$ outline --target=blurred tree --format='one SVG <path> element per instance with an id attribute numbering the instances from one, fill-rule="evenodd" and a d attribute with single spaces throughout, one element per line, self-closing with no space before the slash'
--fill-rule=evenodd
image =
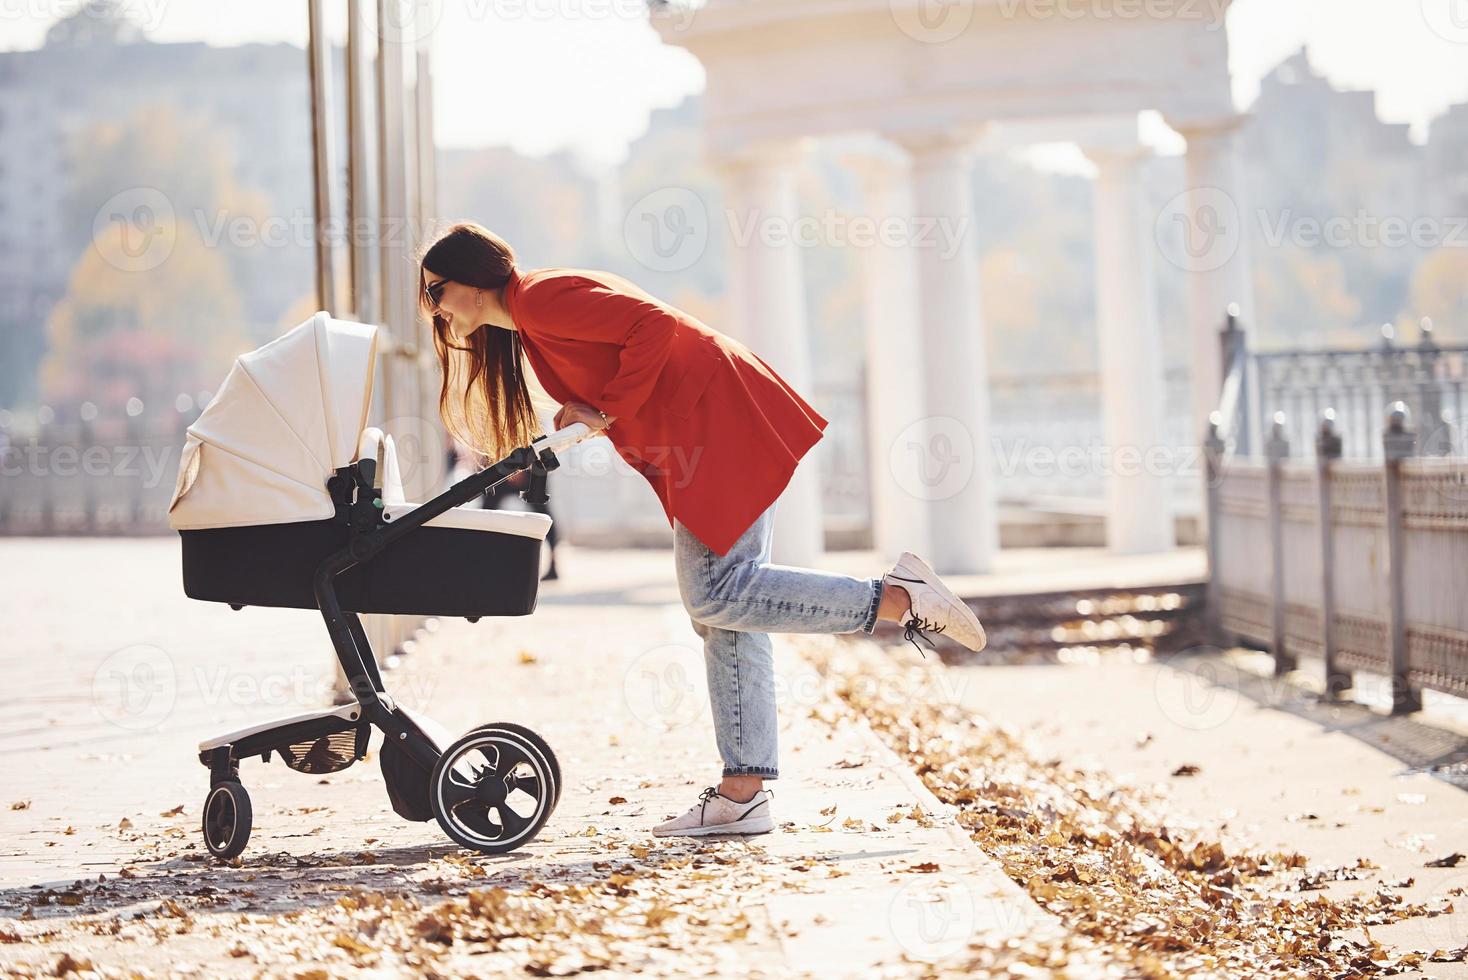
<path id="1" fill-rule="evenodd" d="M 1415 317 L 1431 317 L 1436 328 L 1434 333 L 1439 342 L 1468 340 L 1468 248 L 1441 247 L 1427 256 L 1417 267 L 1411 287 L 1411 308 Z"/>
<path id="2" fill-rule="evenodd" d="M 148 406 L 161 399 L 170 405 L 178 393 L 214 388 L 235 354 L 253 346 L 237 283 L 245 277 L 241 268 L 259 259 L 269 230 L 269 200 L 235 184 L 229 152 L 205 117 L 185 114 L 168 105 L 144 107 L 121 124 L 105 124 L 78 131 L 69 146 L 74 176 L 64 206 L 64 226 L 75 230 L 74 255 L 67 291 L 46 321 L 49 350 L 41 365 L 41 398 L 59 404 L 84 399 L 111 405 L 137 395 Z M 156 252 L 139 253 L 140 242 Z"/>
<path id="3" fill-rule="evenodd" d="M 61 406 L 89 400 L 105 410 L 119 407 L 134 396 L 148 406 L 172 405 L 177 395 L 215 388 L 235 356 L 252 346 L 240 314 L 241 302 L 222 252 L 206 244 L 197 229 L 188 222 L 174 221 L 156 230 L 173 241 L 166 260 L 146 272 L 130 271 L 136 252 L 124 223 L 106 224 L 72 269 L 66 294 L 46 320 L 49 349 L 41 368 L 41 398 Z"/>
<path id="4" fill-rule="evenodd" d="M 1327 252 L 1284 243 L 1277 246 L 1264 262 L 1255 265 L 1255 286 L 1259 309 L 1268 311 L 1267 346 L 1273 348 L 1330 342 L 1359 346 L 1362 336 L 1360 328 L 1362 303 L 1351 291 L 1343 257 L 1339 251 Z"/>

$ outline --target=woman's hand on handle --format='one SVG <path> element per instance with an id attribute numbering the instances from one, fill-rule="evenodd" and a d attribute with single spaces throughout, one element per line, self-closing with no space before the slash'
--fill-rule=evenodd
<path id="1" fill-rule="evenodd" d="M 554 428 L 559 430 L 577 422 L 585 423 L 591 430 L 605 434 L 606 429 L 615 421 L 615 416 L 607 416 L 588 404 L 573 401 L 565 404 L 559 409 L 553 420 Z"/>

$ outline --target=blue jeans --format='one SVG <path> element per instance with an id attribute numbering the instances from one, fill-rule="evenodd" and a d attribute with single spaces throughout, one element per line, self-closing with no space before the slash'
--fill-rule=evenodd
<path id="1" fill-rule="evenodd" d="M 882 578 L 861 578 L 770 563 L 775 502 L 754 522 L 724 556 L 716 555 L 680 522 L 675 521 L 675 562 L 681 598 L 704 645 L 708 686 L 717 746 L 724 764 L 723 775 L 756 775 L 770 780 L 778 777 L 778 725 L 770 633 L 841 633 L 874 630 L 882 589 Z"/>

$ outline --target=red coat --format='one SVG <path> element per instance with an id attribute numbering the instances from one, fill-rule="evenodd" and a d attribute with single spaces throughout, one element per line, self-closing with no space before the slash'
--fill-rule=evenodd
<path id="1" fill-rule="evenodd" d="M 553 399 L 584 402 L 617 419 L 607 433 L 622 459 L 645 476 L 661 502 L 671 526 L 675 517 L 720 556 L 785 489 L 800 459 L 820 438 L 828 422 L 754 353 L 690 315 L 657 300 L 620 275 L 589 269 L 548 268 L 513 271 L 505 292 L 505 303 L 538 380 Z"/>

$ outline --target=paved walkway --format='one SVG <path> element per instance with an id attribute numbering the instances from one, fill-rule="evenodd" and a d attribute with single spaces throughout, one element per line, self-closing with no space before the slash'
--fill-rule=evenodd
<path id="1" fill-rule="evenodd" d="M 1454 950 L 1468 942 L 1468 796 L 1449 782 L 1468 761 L 1468 741 L 1449 729 L 1342 708 L 1316 708 L 1295 689 L 1255 676 L 1246 658 L 1153 665 L 1104 660 L 1097 665 L 882 669 L 907 653 L 847 644 L 865 666 L 834 681 L 806 665 L 835 647 L 798 639 L 778 646 L 783 778 L 775 784 L 776 833 L 731 842 L 660 841 L 647 832 L 718 776 L 698 644 L 678 601 L 668 553 L 572 551 L 532 618 L 441 622 L 389 676 L 390 690 L 455 733 L 489 720 L 516 720 L 539 730 L 557 750 L 566 779 L 560 806 L 536 842 L 495 859 L 453 848 L 432 824 L 407 824 L 391 813 L 373 757 L 324 779 L 249 760 L 241 771 L 255 802 L 256 832 L 238 867 L 204 861 L 197 828 L 207 777 L 193 750 L 199 738 L 324 703 L 331 653 L 320 619 L 310 612 L 252 609 L 241 613 L 181 596 L 177 540 L 0 540 L 0 612 L 10 629 L 0 662 L 13 691 L 0 738 L 0 973 L 47 976 L 92 967 L 162 976 L 334 976 L 568 974 L 596 968 L 659 975 L 889 976 L 1059 974 L 1088 944 L 1086 903 L 1057 901 L 1112 860 L 1086 848 L 1094 836 L 1050 833 L 1056 812 L 1141 789 L 1170 809 L 1169 826 L 1224 842 L 1230 854 L 1281 848 L 1310 860 L 1271 879 L 1301 902 L 1376 893 L 1387 906 L 1420 905 L 1423 914 L 1372 922 L 1370 936 L 1390 950 Z M 971 840 L 971 832 L 1015 871 L 1043 854 L 1052 864 L 1022 890 Z M 883 738 L 907 743 L 901 760 L 879 741 L 851 706 L 880 698 Z M 912 774 L 915 761 L 929 784 L 963 798 L 962 826 Z M 1464 977 L 1462 962 L 1422 962 L 1417 976 Z M 1069 932 L 1029 897 L 1033 892 L 1077 927 Z M 1185 873 L 1162 876 L 1186 896 L 1196 880 Z M 1011 571 L 1040 577 L 1044 568 L 1021 557 Z M 1068 975 L 1101 975 L 1073 960 Z"/>
<path id="2" fill-rule="evenodd" d="M 687 807 L 717 773 L 699 644 L 680 606 L 665 552 L 582 552 L 566 556 L 563 583 L 547 584 L 534 617 L 442 622 L 389 677 L 390 690 L 455 733 L 489 720 L 517 720 L 540 731 L 558 752 L 566 780 L 560 805 L 538 840 L 509 856 L 466 858 L 430 824 L 407 824 L 391 813 L 373 758 L 323 779 L 248 760 L 241 769 L 255 807 L 255 833 L 238 869 L 203 862 L 197 827 L 207 776 L 193 752 L 200 737 L 320 705 L 330 657 L 324 629 L 311 612 L 226 608 L 185 599 L 178 585 L 177 542 L 165 540 L 12 540 L 2 543 L 6 622 L 22 624 L 2 663 L 20 688 L 17 709 L 0 719 L 0 840 L 0 935 L 45 940 L 0 945 L 0 964 L 49 971 L 63 954 L 104 966 L 217 975 L 283 973 L 316 963 L 334 975 L 428 962 L 447 972 L 523 967 L 561 973 L 605 955 L 625 967 L 628 950 L 649 950 L 643 971 L 912 975 L 960 954 L 976 936 L 1041 935 L 1055 923 L 970 842 L 945 810 L 786 646 L 779 657 L 784 778 L 775 784 L 777 832 L 743 842 L 690 844 L 652 839 L 652 824 Z M 344 941 L 340 899 L 361 889 L 409 897 L 419 912 L 480 888 L 561 889 L 536 900 L 571 917 L 611 881 L 624 912 L 631 901 L 653 933 L 580 948 L 592 925 L 537 923 L 540 942 L 425 945 L 421 935 L 389 941 L 357 923 Z M 137 917 L 149 928 L 107 926 Z"/>

